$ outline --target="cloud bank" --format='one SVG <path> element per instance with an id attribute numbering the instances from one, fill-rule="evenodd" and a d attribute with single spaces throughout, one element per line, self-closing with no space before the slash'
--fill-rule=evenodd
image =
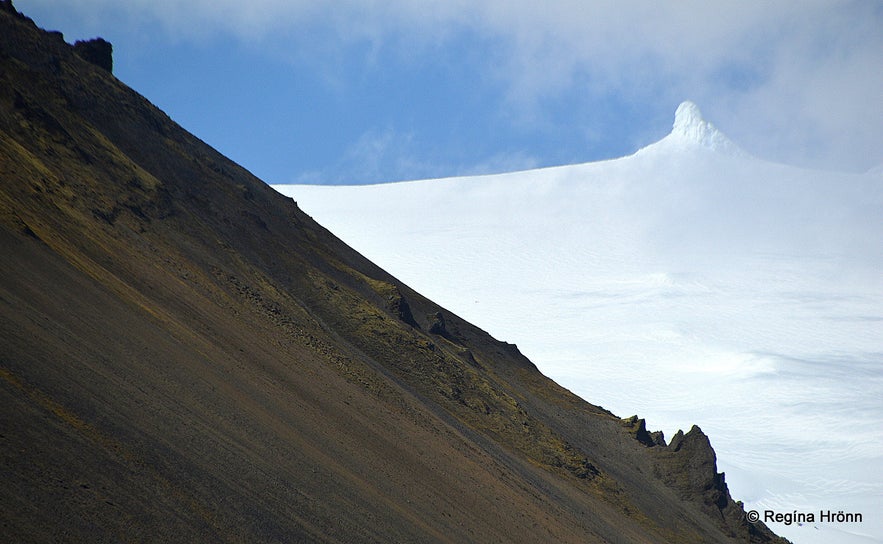
<path id="1" fill-rule="evenodd" d="M 578 97 L 590 108 L 606 108 L 613 97 L 620 108 L 652 113 L 645 127 L 663 126 L 678 102 L 688 98 L 698 102 L 712 119 L 748 151 L 770 159 L 817 167 L 864 170 L 883 163 L 883 70 L 879 70 L 883 52 L 883 4 L 871 1 L 735 2 L 682 1 L 673 3 L 557 0 L 548 2 L 439 0 L 407 1 L 340 0 L 332 3 L 316 0 L 194 0 L 186 3 L 167 0 L 85 0 L 57 8 L 81 19 L 138 28 L 147 25 L 177 40 L 235 39 L 328 68 L 332 81 L 334 61 L 355 45 L 366 51 L 365 62 L 371 63 L 371 51 L 391 51 L 404 62 L 431 63 L 438 52 L 451 47 L 474 48 L 483 60 L 475 79 L 500 86 L 499 106 L 515 123 L 547 123 L 542 105 L 566 97 Z M 18 6 L 55 4 L 47 0 L 19 0 Z M 635 135 L 635 147 L 653 140 L 650 134 Z"/>

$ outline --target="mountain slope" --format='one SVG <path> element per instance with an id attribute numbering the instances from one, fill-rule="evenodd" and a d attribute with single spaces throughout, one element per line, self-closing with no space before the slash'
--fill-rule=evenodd
<path id="1" fill-rule="evenodd" d="M 716 470 L 714 452 L 698 427 L 667 445 L 647 440 L 641 420 L 622 420 L 579 399 L 543 376 L 514 346 L 500 342 L 408 288 L 335 238 L 282 196 L 185 131 L 100 66 L 85 60 L 58 35 L 41 31 L 4 1 L 0 6 L 0 290 L 0 438 L 4 484 L 0 490 L 0 537 L 14 542 L 85 541 L 557 542 L 768 542 L 776 539 L 763 525 L 749 525 Z"/>
<path id="2" fill-rule="evenodd" d="M 367 186 L 275 186 L 284 194 L 296 194 L 302 207 L 348 243 L 422 293 L 481 325 L 497 338 L 514 339 L 540 370 L 577 394 L 620 414 L 637 412 L 668 433 L 696 422 L 713 437 L 731 488 L 750 508 L 780 512 L 816 512 L 833 504 L 847 512 L 872 512 L 883 488 L 883 460 L 879 454 L 883 430 L 858 428 L 853 423 L 856 412 L 883 418 L 883 327 L 883 218 L 883 180 L 878 173 L 854 174 L 808 170 L 767 162 L 747 155 L 703 118 L 694 104 L 680 105 L 670 135 L 632 155 L 614 160 L 494 175 L 414 181 Z M 867 542 L 867 535 L 883 534 L 881 523 L 867 515 L 861 524 L 776 524 L 772 529 L 800 542 Z"/>

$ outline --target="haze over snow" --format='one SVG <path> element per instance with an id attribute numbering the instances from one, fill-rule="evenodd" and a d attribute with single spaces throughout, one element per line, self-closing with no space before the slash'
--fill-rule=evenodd
<path id="1" fill-rule="evenodd" d="M 858 173 L 883 163 L 883 69 L 883 2 L 873 1 L 809 0 L 798 2 L 730 1 L 602 2 L 499 0 L 334 0 L 224 0 L 177 2 L 149 0 L 15 0 L 15 5 L 42 26 L 63 31 L 69 41 L 100 35 L 114 43 L 114 73 L 192 132 L 269 183 L 359 183 L 499 172 L 619 157 L 663 137 L 672 110 L 685 96 L 696 99 L 747 151 L 762 158 Z"/>
<path id="2" fill-rule="evenodd" d="M 770 524 L 775 531 L 797 542 L 881 542 L 883 519 L 875 515 L 883 487 L 883 430 L 875 423 L 883 419 L 883 323 L 883 179 L 878 173 L 846 174 L 802 169 L 752 158 L 702 117 L 696 105 L 686 101 L 678 107 L 671 134 L 625 158 L 505 174 L 347 187 L 275 186 L 330 230 L 404 282 L 501 339 L 513 342 L 545 373 L 583 397 L 624 417 L 637 413 L 668 436 L 695 423 L 709 434 L 734 497 L 759 510 L 816 512 L 815 526 Z M 862 524 L 817 523 L 820 510 L 863 512 Z"/>

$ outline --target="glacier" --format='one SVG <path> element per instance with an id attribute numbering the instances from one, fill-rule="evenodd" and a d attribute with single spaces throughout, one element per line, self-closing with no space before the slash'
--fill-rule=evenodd
<path id="1" fill-rule="evenodd" d="M 274 185 L 333 233 L 407 284 L 500 339 L 516 343 L 541 371 L 577 394 L 624 417 L 636 413 L 669 436 L 696 423 L 710 436 L 734 498 L 745 501 L 746 510 L 863 512 L 862 523 L 769 524 L 774 531 L 796 542 L 883 542 L 883 517 L 874 515 L 883 492 L 883 286 L 883 177 L 879 171 L 860 174 L 810 170 L 764 161 L 748 154 L 703 117 L 695 104 L 686 101 L 678 107 L 670 135 L 628 156 L 612 160 L 500 174 L 355 186 Z"/>

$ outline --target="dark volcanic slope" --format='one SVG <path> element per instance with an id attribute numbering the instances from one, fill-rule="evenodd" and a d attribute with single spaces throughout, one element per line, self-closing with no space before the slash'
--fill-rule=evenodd
<path id="1" fill-rule="evenodd" d="M 415 293 L 344 245 L 283 197 L 191 135 L 106 71 L 109 59 L 98 62 L 19 15 L 4 1 L 0 2 L 0 490 L 0 541 L 357 542 L 767 542 L 776 539 L 765 527 L 746 524 L 741 507 L 730 499 L 707 438 L 696 428 L 666 444 L 649 436 L 640 420 L 623 421 L 567 392 L 546 378 L 511 345 L 502 343 Z"/>

